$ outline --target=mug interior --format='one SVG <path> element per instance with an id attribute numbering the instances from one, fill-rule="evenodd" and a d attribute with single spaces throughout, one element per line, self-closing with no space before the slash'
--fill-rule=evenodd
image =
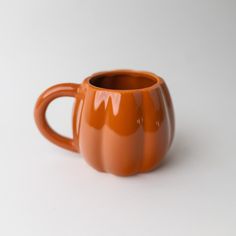
<path id="1" fill-rule="evenodd" d="M 149 87 L 158 82 L 155 78 L 146 76 L 140 73 L 113 73 L 107 74 L 103 74 L 92 77 L 89 81 L 89 83 L 96 87 L 107 89 L 118 90 L 125 90 L 140 89 Z"/>

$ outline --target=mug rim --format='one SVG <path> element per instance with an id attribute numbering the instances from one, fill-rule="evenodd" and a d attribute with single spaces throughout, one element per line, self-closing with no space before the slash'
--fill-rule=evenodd
<path id="1" fill-rule="evenodd" d="M 147 71 L 140 70 L 122 69 L 119 69 L 115 70 L 103 71 L 94 73 L 85 79 L 84 82 L 86 84 L 91 88 L 97 90 L 107 91 L 112 92 L 116 92 L 123 93 L 139 91 L 146 91 L 154 89 L 160 86 L 164 81 L 162 78 L 155 74 L 151 72 Z M 141 88 L 129 89 L 116 89 L 101 87 L 94 85 L 91 82 L 91 80 L 97 77 L 102 76 L 114 75 L 115 74 L 120 75 L 118 74 L 136 75 L 145 77 L 150 79 L 155 80 L 153 84 L 149 86 Z"/>

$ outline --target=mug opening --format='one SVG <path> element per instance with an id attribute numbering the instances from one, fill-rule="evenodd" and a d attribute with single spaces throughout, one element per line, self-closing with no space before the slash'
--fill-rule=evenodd
<path id="1" fill-rule="evenodd" d="M 89 82 L 92 85 L 99 88 L 115 90 L 130 90 L 141 89 L 145 88 L 150 87 L 157 83 L 157 79 L 154 77 L 149 76 L 141 73 L 118 73 L 112 72 L 114 73 L 106 73 L 95 76 L 90 79 Z"/>

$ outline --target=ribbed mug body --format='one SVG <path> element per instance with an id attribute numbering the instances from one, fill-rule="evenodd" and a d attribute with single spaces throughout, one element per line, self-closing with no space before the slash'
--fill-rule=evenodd
<path id="1" fill-rule="evenodd" d="M 170 95 L 167 87 L 163 79 L 151 73 L 144 72 L 119 71 L 115 73 L 127 74 L 133 76 L 137 75 L 150 78 L 157 81 L 150 86 L 136 89 L 118 89 L 102 88 L 94 86 L 90 81 L 94 78 L 101 77 L 105 73 L 98 73 L 87 78 L 82 84 L 75 104 L 73 121 L 74 133 L 74 138 L 78 148 L 89 164 L 97 170 L 111 173 L 116 175 L 125 176 L 132 175 L 138 173 L 150 171 L 158 166 L 168 150 L 172 142 L 174 133 L 174 111 Z"/>

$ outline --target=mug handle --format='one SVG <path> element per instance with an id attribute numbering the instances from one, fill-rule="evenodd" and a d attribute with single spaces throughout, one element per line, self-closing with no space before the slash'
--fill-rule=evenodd
<path id="1" fill-rule="evenodd" d="M 80 84 L 70 83 L 62 83 L 64 84 L 59 84 L 51 87 L 41 94 L 36 103 L 34 111 L 34 116 L 36 124 L 38 128 L 42 134 L 44 136 L 50 141 L 55 144 L 61 147 L 71 151 L 78 152 L 78 149 L 76 148 L 74 140 L 70 138 L 65 137 L 59 134 L 51 128 L 47 121 L 46 116 L 46 111 L 48 107 L 49 104 L 55 99 L 61 97 L 76 97 L 76 93 L 77 94 L 80 87 Z"/>

